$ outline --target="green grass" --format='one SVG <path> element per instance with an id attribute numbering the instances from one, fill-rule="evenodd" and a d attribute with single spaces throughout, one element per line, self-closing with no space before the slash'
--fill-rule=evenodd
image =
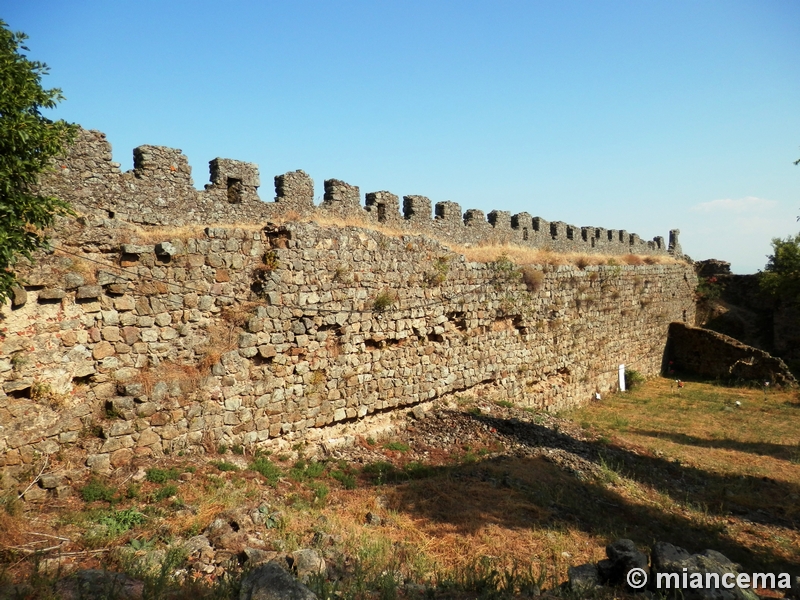
<path id="1" fill-rule="evenodd" d="M 383 447 L 388 450 L 394 451 L 405 452 L 410 451 L 410 446 L 405 443 L 397 441 L 393 441 L 385 443 Z"/>
<path id="2" fill-rule="evenodd" d="M 230 472 L 239 471 L 239 467 L 233 464 L 226 461 L 211 461 L 210 465 L 211 464 L 221 471 L 226 472 Z"/>
<path id="3" fill-rule="evenodd" d="M 282 470 L 268 459 L 267 457 L 257 457 L 250 464 L 249 469 L 260 473 L 271 485 L 275 486 L 283 474 Z"/>
<path id="4" fill-rule="evenodd" d="M 146 480 L 152 483 L 161 484 L 171 480 L 177 480 L 180 478 L 181 470 L 177 468 L 164 469 L 156 468 L 149 468 L 146 473 Z"/>
<path id="5" fill-rule="evenodd" d="M 84 486 L 80 488 L 79 493 L 82 499 L 86 502 L 102 501 L 113 502 L 116 496 L 117 489 L 102 482 L 101 480 L 93 478 Z"/>

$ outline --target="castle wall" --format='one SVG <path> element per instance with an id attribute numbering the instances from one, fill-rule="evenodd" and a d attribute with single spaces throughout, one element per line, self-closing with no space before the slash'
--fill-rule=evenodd
<path id="1" fill-rule="evenodd" d="M 618 365 L 624 363 L 648 376 L 659 372 L 669 322 L 693 320 L 695 279 L 691 267 L 682 263 L 658 265 L 516 267 L 510 263 L 469 263 L 426 236 L 387 236 L 375 231 L 294 222 L 278 227 L 209 227 L 200 233 L 133 239 L 123 230 L 105 227 L 107 219 L 89 217 L 63 224 L 56 253 L 44 257 L 28 274 L 24 303 L 2 308 L 0 354 L 0 464 L 7 485 L 39 455 L 78 445 L 85 450 L 88 466 L 98 472 L 125 465 L 135 456 L 158 456 L 168 452 L 201 452 L 221 444 L 254 447 L 276 440 L 319 438 L 330 426 L 440 398 L 478 386 L 489 386 L 498 398 L 549 410 L 572 406 L 616 387 Z"/>
<path id="2" fill-rule="evenodd" d="M 367 223 L 380 224 L 411 233 L 427 233 L 447 242 L 464 245 L 487 243 L 511 243 L 563 252 L 618 254 L 681 254 L 677 230 L 670 231 L 668 248 L 660 235 L 647 242 L 635 234 L 620 230 L 547 221 L 524 212 L 511 215 L 508 211 L 494 210 L 486 215 L 478 209 L 463 210 L 459 204 L 451 201 L 436 202 L 431 213 L 431 201 L 424 196 L 408 195 L 403 197 L 402 210 L 398 196 L 386 191 L 366 193 L 363 206 L 359 187 L 334 179 L 324 181 L 324 198 L 318 207 L 314 205 L 314 182 L 305 172 L 299 170 L 274 177 L 276 196 L 269 201 L 261 201 L 258 192 L 260 182 L 258 167 L 251 163 L 218 158 L 210 162 L 210 181 L 201 192 L 194 188 L 190 166 L 180 150 L 156 146 L 142 146 L 134 149 L 134 170 L 122 173 L 112 159 L 110 145 L 102 132 L 82 130 L 68 155 L 58 162 L 54 173 L 42 179 L 42 188 L 69 201 L 81 210 L 105 218 L 144 225 L 178 225 L 220 223 L 267 222 L 292 214 L 305 215 L 312 213 L 349 218 L 356 217 Z"/>
<path id="3" fill-rule="evenodd" d="M 402 198 L 386 191 L 369 193 L 362 208 L 359 188 L 337 180 L 326 180 L 324 202 L 315 208 L 313 181 L 302 170 L 275 177 L 275 202 L 258 199 L 259 174 L 255 165 L 220 158 L 210 162 L 211 181 L 203 191 L 194 190 L 190 166 L 179 150 L 152 146 L 136 148 L 133 171 L 121 173 L 102 134 L 84 131 L 70 153 L 42 183 L 42 190 L 72 201 L 80 216 L 59 221 L 54 250 L 20 273 L 26 283 L 0 311 L 0 488 L 13 486 L 38 457 L 72 447 L 82 448 L 88 467 L 99 473 L 128 464 L 135 456 L 158 456 L 177 451 L 204 452 L 221 444 L 247 447 L 323 438 L 341 426 L 465 391 L 485 389 L 498 398 L 551 411 L 571 406 L 616 388 L 618 364 L 626 364 L 646 375 L 659 373 L 669 322 L 693 322 L 696 275 L 685 263 L 587 266 L 515 265 L 508 261 L 470 263 L 434 238 L 473 244 L 488 240 L 508 241 L 560 250 L 663 253 L 663 239 L 644 244 L 628 232 L 550 222 L 526 213 L 465 211 L 455 202 L 433 203 L 423 195 Z M 274 217 L 292 212 L 352 217 L 393 227 L 395 235 L 357 227 L 328 227 L 295 219 L 278 226 Z"/>

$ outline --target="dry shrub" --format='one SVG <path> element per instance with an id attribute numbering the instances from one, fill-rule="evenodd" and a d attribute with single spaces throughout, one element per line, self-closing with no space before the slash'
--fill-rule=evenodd
<path id="1" fill-rule="evenodd" d="M 244 327 L 252 315 L 251 314 L 254 303 L 250 302 L 250 303 L 227 307 L 223 309 L 220 315 L 223 320 L 234 327 Z"/>
<path id="2" fill-rule="evenodd" d="M 640 255 L 630 254 L 622 256 L 622 260 L 625 264 L 637 266 L 645 264 L 643 259 Z"/>
<path id="3" fill-rule="evenodd" d="M 523 282 L 524 282 L 528 290 L 533 292 L 538 291 L 542 287 L 545 277 L 543 271 L 536 269 L 529 265 L 527 265 L 521 268 Z"/>
<path id="4" fill-rule="evenodd" d="M 196 365 L 181 364 L 170 361 L 165 361 L 154 367 L 147 367 L 140 370 L 138 376 L 133 380 L 144 385 L 146 395 L 150 395 L 156 382 L 177 383 L 182 394 L 190 394 L 203 386 L 206 377 Z"/>
<path id="5" fill-rule="evenodd" d="M 590 264 L 590 262 L 587 256 L 583 255 L 577 257 L 574 264 L 580 268 L 581 269 L 583 269 Z"/>

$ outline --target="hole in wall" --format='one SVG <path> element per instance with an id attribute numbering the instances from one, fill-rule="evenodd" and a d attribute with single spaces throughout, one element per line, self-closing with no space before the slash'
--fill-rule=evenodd
<path id="1" fill-rule="evenodd" d="M 529 235 L 528 228 L 523 228 L 523 240 L 526 241 L 529 239 Z"/>
<path id="2" fill-rule="evenodd" d="M 227 180 L 227 199 L 229 203 L 240 203 L 242 200 L 242 194 L 243 190 L 242 181 L 239 179 L 229 177 Z"/>
<path id="3" fill-rule="evenodd" d="M 453 323 L 454 326 L 458 331 L 465 332 L 467 331 L 466 318 L 466 312 L 451 312 L 447 314 L 448 320 Z"/>
<path id="4" fill-rule="evenodd" d="M 7 396 L 11 398 L 20 399 L 30 399 L 31 395 L 32 387 L 31 386 L 18 390 L 14 390 L 7 392 Z"/>

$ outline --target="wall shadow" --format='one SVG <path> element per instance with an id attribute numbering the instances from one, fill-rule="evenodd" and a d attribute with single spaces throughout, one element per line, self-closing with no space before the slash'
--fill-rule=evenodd
<path id="1" fill-rule="evenodd" d="M 708 439 L 681 433 L 669 433 L 658 431 L 627 428 L 628 432 L 644 436 L 661 439 L 666 439 L 678 444 L 709 448 L 732 450 L 790 461 L 800 459 L 800 447 L 793 445 L 776 444 L 765 442 L 743 442 L 727 439 Z"/>
<path id="2" fill-rule="evenodd" d="M 695 552 L 708 548 L 718 550 L 747 569 L 779 569 L 796 573 L 800 567 L 800 561 L 788 562 L 765 545 L 745 546 L 729 535 L 724 518 L 712 523 L 701 523 L 659 501 L 658 492 L 639 503 L 630 501 L 617 491 L 623 483 L 617 473 L 649 486 L 677 501 L 690 504 L 716 516 L 739 515 L 752 522 L 798 529 L 798 511 L 786 508 L 786 499 L 794 495 L 800 498 L 800 485 L 757 478 L 729 477 L 658 458 L 641 456 L 621 448 L 578 439 L 546 427 L 513 419 L 500 419 L 482 415 L 470 415 L 509 441 L 521 444 L 523 448 L 515 457 L 503 456 L 458 466 L 434 468 L 419 478 L 387 486 L 391 508 L 469 533 L 493 523 L 509 528 L 547 528 L 555 530 L 575 528 L 608 540 L 626 536 L 644 547 L 665 540 Z M 747 498 L 747 506 L 738 502 L 743 498 Z"/>

